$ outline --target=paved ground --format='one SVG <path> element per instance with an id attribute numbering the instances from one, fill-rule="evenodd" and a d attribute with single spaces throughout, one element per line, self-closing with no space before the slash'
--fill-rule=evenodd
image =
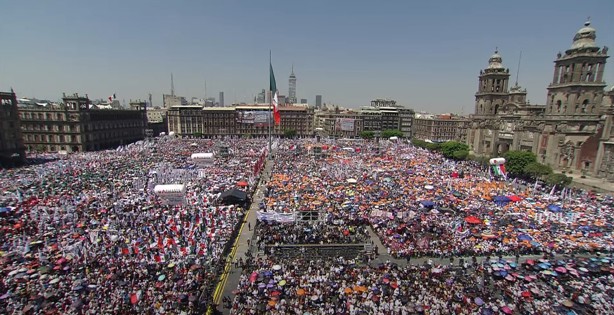
<path id="1" fill-rule="evenodd" d="M 591 177 L 586 175 L 586 178 L 581 178 L 582 174 L 574 174 L 576 173 L 568 174 L 568 173 L 564 175 L 566 175 L 573 178 L 573 183 L 579 188 L 588 189 L 592 189 L 602 193 L 614 194 L 614 182 L 609 182 L 604 179 Z"/>
<path id="2" fill-rule="evenodd" d="M 273 161 L 267 160 L 262 174 L 262 178 L 257 189 L 246 217 L 240 228 L 239 235 L 231 252 L 229 259 L 230 262 L 225 269 L 225 273 L 220 280 L 216 289 L 214 296 L 214 300 L 215 304 L 219 305 L 218 309 L 224 314 L 229 314 L 229 309 L 224 309 L 221 301 L 224 296 L 234 297 L 233 291 L 237 288 L 240 279 L 241 269 L 235 267 L 234 262 L 241 258 L 244 262 L 246 253 L 250 250 L 254 233 L 254 227 L 256 226 L 258 206 L 263 198 L 266 184 L 269 180 Z"/>
<path id="3" fill-rule="evenodd" d="M 225 271 L 216 288 L 214 295 L 214 300 L 215 304 L 219 305 L 218 309 L 224 314 L 229 314 L 230 310 L 223 307 L 221 302 L 224 295 L 234 299 L 233 291 L 236 289 L 239 283 L 241 272 L 241 268 L 235 268 L 234 262 L 240 258 L 244 260 L 247 252 L 251 250 L 257 218 L 256 212 L 259 204 L 263 200 L 265 187 L 270 178 L 273 161 L 268 159 L 263 170 L 262 178 L 257 189 L 251 206 L 240 228 L 239 235 L 234 245 L 229 258 L 229 262 L 226 266 Z M 378 254 L 374 259 L 370 261 L 370 265 L 374 266 L 382 263 L 389 262 L 395 263 L 401 266 L 405 266 L 409 264 L 418 265 L 430 262 L 435 265 L 445 265 L 450 264 L 450 258 L 445 258 L 441 259 L 437 258 L 424 257 L 420 258 L 412 258 L 410 262 L 405 259 L 397 259 L 388 254 L 386 248 L 373 230 L 369 226 L 369 233 L 374 246 L 377 247 Z M 585 188 L 594 189 L 604 193 L 614 194 L 614 184 L 597 178 L 581 178 L 579 174 L 566 174 L 574 178 L 574 183 L 581 188 Z M 540 258 L 541 255 L 523 256 L 521 259 L 536 258 Z M 477 261 L 481 263 L 487 257 L 478 257 Z M 514 260 L 515 256 L 504 256 L 505 259 L 510 259 Z M 464 257 L 464 261 L 471 262 L 471 257 Z M 462 257 L 456 257 L 454 263 L 457 264 Z"/>

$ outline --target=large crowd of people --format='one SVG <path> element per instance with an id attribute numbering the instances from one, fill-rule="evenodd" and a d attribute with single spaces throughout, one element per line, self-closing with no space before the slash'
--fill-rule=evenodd
<path id="1" fill-rule="evenodd" d="M 486 168 L 470 161 L 450 161 L 438 154 L 397 141 L 366 142 L 304 139 L 275 141 L 270 180 L 264 184 L 263 199 L 251 249 L 261 250 L 279 245 L 344 247 L 380 242 L 391 258 L 425 257 L 426 264 L 369 263 L 371 256 L 353 259 L 341 254 L 335 258 L 277 255 L 274 249 L 248 255 L 231 306 L 233 314 L 540 314 L 567 312 L 594 314 L 614 314 L 613 240 L 612 221 L 614 213 L 613 198 L 575 189 L 557 190 L 534 183 L 492 177 Z M 41 164 L 0 171 L 0 260 L 3 278 L 0 282 L 0 311 L 4 314 L 138 314 L 183 314 L 202 313 L 218 280 L 248 205 L 222 203 L 222 193 L 238 187 L 251 196 L 256 190 L 268 140 L 258 139 L 189 140 L 166 137 L 149 142 L 140 142 L 110 151 L 39 156 L 32 160 Z M 191 153 L 217 151 L 221 144 L 228 147 L 229 157 L 218 154 L 204 165 L 195 165 Z M 185 184 L 181 198 L 156 194 L 156 184 Z M 459 267 L 434 264 L 429 260 L 463 256 L 469 262 Z M 543 260 L 518 259 L 525 254 L 539 255 Z M 496 257 L 477 264 L 475 256 Z M 506 260 L 500 256 L 517 256 L 516 261 Z"/>
<path id="2" fill-rule="evenodd" d="M 2 269 L 0 284 L 0 314 L 174 314 L 201 313 L 206 304 L 226 254 L 227 245 L 245 212 L 239 205 L 221 203 L 219 196 L 221 192 L 237 187 L 238 182 L 250 194 L 259 174 L 253 174 L 254 166 L 267 144 L 262 140 L 201 140 L 189 141 L 164 137 L 154 142 L 141 142 L 109 151 L 63 155 L 43 155 L 36 158 L 42 164 L 0 171 L 0 265 Z M 153 189 L 159 184 L 182 184 L 187 187 L 182 201 L 169 203 Z M 219 157 L 206 166 L 196 166 L 190 159 L 192 152 L 217 152 L 220 142 L 232 153 L 228 158 Z"/>
<path id="3" fill-rule="evenodd" d="M 614 283 L 612 258 L 593 256 L 600 253 L 611 253 L 614 248 L 612 229 L 613 201 L 612 196 L 603 196 L 575 189 L 555 190 L 542 184 L 492 177 L 487 168 L 470 161 L 450 161 L 438 154 L 401 143 L 386 141 L 378 146 L 371 143 L 342 142 L 316 143 L 310 140 L 284 142 L 277 153 L 261 210 L 268 213 L 299 213 L 319 211 L 326 220 L 315 223 L 281 223 L 261 222 L 255 231 L 257 241 L 267 244 L 317 244 L 344 243 L 342 228 L 332 223 L 341 221 L 345 227 L 372 229 L 392 257 L 403 258 L 422 257 L 428 258 L 463 257 L 471 263 L 460 267 L 409 264 L 401 266 L 392 263 L 374 266 L 361 259 L 289 257 L 268 252 L 249 261 L 244 267 L 233 303 L 228 303 L 232 314 L 604 314 L 613 313 Z M 544 255 L 542 260 L 518 260 L 525 255 Z M 482 264 L 476 263 L 476 256 L 497 257 Z M 551 258 L 558 254 L 568 255 L 564 261 Z M 318 156 L 313 149 L 321 146 L 325 154 Z M 515 256 L 517 261 L 505 260 L 500 256 Z M 573 255 L 589 255 L 592 259 L 578 258 Z M 327 227 L 323 229 L 311 229 L 310 225 Z"/>
<path id="4" fill-rule="evenodd" d="M 475 162 L 465 161 L 460 162 L 448 160 L 437 154 L 405 144 L 386 143 L 383 156 L 375 156 L 373 145 L 361 143 L 358 151 L 355 143 L 328 145 L 328 154 L 319 159 L 293 153 L 291 149 L 299 146 L 286 144 L 276 158 L 265 204 L 266 211 L 283 212 L 323 211 L 348 222 L 371 225 L 391 254 L 397 257 L 479 255 L 506 253 L 523 254 L 547 252 L 569 253 L 574 252 L 611 251 L 614 247 L 612 232 L 613 207 L 614 201 L 611 196 L 600 196 L 577 190 L 554 191 L 549 188 L 517 180 L 513 182 L 493 178 Z M 305 142 L 304 147 L 315 146 L 315 143 Z"/>
<path id="5" fill-rule="evenodd" d="M 447 265 L 414 265 L 400 266 L 389 262 L 374 266 L 340 258 L 305 261 L 284 259 L 280 261 L 274 257 L 256 259 L 242 274 L 231 309 L 231 314 L 429 314 L 437 315 L 456 314 L 614 314 L 614 278 L 611 265 L 612 257 L 594 257 L 590 259 L 569 259 L 562 261 L 543 259 L 538 261 L 528 260 L 518 263 L 497 258 L 479 264 L 474 262 L 461 268 Z"/>

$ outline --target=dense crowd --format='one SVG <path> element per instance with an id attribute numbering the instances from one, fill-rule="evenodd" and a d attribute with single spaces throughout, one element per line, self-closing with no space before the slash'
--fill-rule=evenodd
<path id="1" fill-rule="evenodd" d="M 280 223 L 272 222 L 264 223 L 258 226 L 256 239 L 258 244 L 271 245 L 288 244 L 292 245 L 305 244 L 333 244 L 366 243 L 370 239 L 366 226 L 361 226 L 345 225 L 342 220 L 335 225 L 325 222 L 315 222 L 309 223 L 305 222 L 295 223 Z"/>
<path id="2" fill-rule="evenodd" d="M 3 269 L 0 284 L 0 314 L 133 314 L 200 313 L 210 294 L 210 288 L 217 278 L 227 245 L 244 213 L 242 207 L 221 203 L 219 197 L 222 192 L 236 187 L 239 181 L 251 193 L 257 177 L 252 171 L 267 142 L 260 140 L 197 140 L 193 142 L 163 137 L 155 142 L 141 142 L 111 151 L 40 156 L 36 159 L 47 163 L 9 170 L 0 170 L 0 265 Z M 153 190 L 157 184 L 185 184 L 187 188 L 181 204 L 169 204 Z M 219 142 L 228 147 L 232 155 L 227 158 L 218 157 L 209 166 L 197 166 L 189 159 L 192 152 L 217 152 Z"/>
<path id="3" fill-rule="evenodd" d="M 509 254 L 523 254 L 549 252 L 571 253 L 576 252 L 611 251 L 614 247 L 612 235 L 613 199 L 609 196 L 601 196 L 578 190 L 553 191 L 551 188 L 517 180 L 513 182 L 490 176 L 486 168 L 469 161 L 450 161 L 437 154 L 405 144 L 386 141 L 381 144 L 381 156 L 376 156 L 374 144 L 335 142 L 325 146 L 327 154 L 323 157 L 315 159 L 308 154 L 296 154 L 297 147 L 309 151 L 316 143 L 304 141 L 300 143 L 286 142 L 276 157 L 271 181 L 268 183 L 265 207 L 268 212 L 293 212 L 322 211 L 351 223 L 371 225 L 391 254 L 398 257 Z"/>
<path id="4" fill-rule="evenodd" d="M 571 259 L 560 261 L 542 259 L 538 261 L 528 260 L 521 263 L 499 259 L 488 260 L 481 264 L 473 262 L 463 268 L 428 264 L 402 267 L 388 262 L 377 266 L 362 265 L 352 260 L 314 260 L 307 262 L 299 260 L 288 260 L 278 261 L 274 256 L 267 259 L 257 259 L 243 272 L 232 307 L 231 314 L 390 314 L 430 314 L 434 315 L 455 314 L 614 314 L 614 279 L 611 258 Z"/>

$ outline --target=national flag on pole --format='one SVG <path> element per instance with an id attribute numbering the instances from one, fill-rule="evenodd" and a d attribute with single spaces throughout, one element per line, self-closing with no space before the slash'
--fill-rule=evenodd
<path id="1" fill-rule="evenodd" d="M 278 91 L 276 87 L 276 82 L 271 62 L 270 64 L 270 82 L 271 100 L 273 108 L 273 116 L 275 124 L 275 125 L 279 125 L 281 117 L 280 116 L 278 100 Z"/>

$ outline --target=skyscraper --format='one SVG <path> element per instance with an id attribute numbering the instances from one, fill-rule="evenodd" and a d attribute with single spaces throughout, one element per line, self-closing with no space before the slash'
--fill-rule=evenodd
<path id="1" fill-rule="evenodd" d="M 261 89 L 263 90 L 259 93 L 258 94 L 256 98 L 256 103 L 261 104 L 262 104 L 266 103 L 267 99 L 267 94 L 265 89 Z"/>
<path id="2" fill-rule="evenodd" d="M 288 101 L 293 104 L 296 103 L 297 103 L 296 92 L 296 77 L 293 70 L 293 66 L 292 65 L 292 70 L 289 79 L 289 86 Z"/>
<path id="3" fill-rule="evenodd" d="M 220 92 L 219 93 L 219 105 L 220 107 L 224 107 L 225 106 L 224 101 L 224 92 L 222 91 Z"/>
<path id="4" fill-rule="evenodd" d="M 316 99 L 315 104 L 316 102 L 316 108 L 320 109 L 322 106 L 322 95 L 316 95 Z"/>

